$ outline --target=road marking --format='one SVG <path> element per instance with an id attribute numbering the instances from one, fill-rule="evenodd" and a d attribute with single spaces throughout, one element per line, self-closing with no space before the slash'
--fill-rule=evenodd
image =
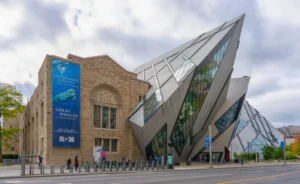
<path id="1" fill-rule="evenodd" d="M 287 175 L 293 174 L 299 172 L 300 172 L 300 170 L 295 171 L 281 174 L 268 176 L 264 177 L 256 178 L 251 178 L 242 180 L 238 180 L 226 182 L 221 182 L 216 184 L 227 184 L 238 183 L 250 181 L 262 180 L 272 178 L 274 178 Z"/>
<path id="2" fill-rule="evenodd" d="M 261 173 L 266 171 L 255 171 L 251 172 L 247 172 L 252 174 L 255 173 Z"/>
<path id="3" fill-rule="evenodd" d="M 154 182 L 165 181 L 179 180 L 186 179 L 192 179 L 201 178 L 212 177 L 227 176 L 232 174 L 221 174 L 219 175 L 212 175 L 204 176 L 188 177 L 172 178 L 162 179 L 142 180 L 135 181 L 133 180 L 134 181 L 125 182 L 109 183 L 112 184 L 120 184 L 135 183 L 140 183 L 151 182 L 156 181 Z"/>
<path id="4" fill-rule="evenodd" d="M 42 180 L 30 181 L 26 180 L 26 181 L 21 180 L 23 181 L 15 180 L 8 180 L 4 182 L 7 183 L 22 183 L 20 182 L 25 183 L 33 183 L 46 182 L 50 182 L 50 180 Z"/>

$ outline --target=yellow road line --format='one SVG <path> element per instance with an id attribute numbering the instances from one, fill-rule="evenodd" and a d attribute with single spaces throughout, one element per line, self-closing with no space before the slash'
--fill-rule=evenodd
<path id="1" fill-rule="evenodd" d="M 238 180 L 226 182 L 221 182 L 216 184 L 229 184 L 243 182 L 250 181 L 261 180 L 265 179 L 274 178 L 287 175 L 293 174 L 299 172 L 300 172 L 300 170 L 298 170 L 296 171 L 291 172 L 275 175 L 269 176 L 257 178 L 251 178 L 242 180 Z"/>

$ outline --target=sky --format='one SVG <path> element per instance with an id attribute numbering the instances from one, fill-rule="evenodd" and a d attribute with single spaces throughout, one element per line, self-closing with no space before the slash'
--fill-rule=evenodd
<path id="1" fill-rule="evenodd" d="M 84 57 L 107 54 L 128 70 L 132 71 L 136 67 L 186 42 L 195 37 L 216 27 L 224 22 L 246 13 L 240 44 L 235 63 L 233 77 L 251 76 L 247 97 L 248 102 L 253 106 L 276 127 L 292 125 L 300 125 L 300 74 L 300 57 L 297 51 L 300 47 L 300 1 L 292 0 L 193 0 L 186 1 L 176 0 L 80 0 L 65 1 L 59 0 L 0 0 L 0 81 L 13 84 L 24 94 L 25 98 L 30 98 L 38 82 L 38 72 L 46 54 L 55 55 L 65 57 L 70 53 Z"/>

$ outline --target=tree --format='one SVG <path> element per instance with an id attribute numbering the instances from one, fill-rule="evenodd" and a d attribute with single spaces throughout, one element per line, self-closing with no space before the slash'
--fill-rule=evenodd
<path id="1" fill-rule="evenodd" d="M 292 155 L 300 155 L 300 130 L 295 137 L 295 141 L 291 144 L 291 149 Z"/>
<path id="2" fill-rule="evenodd" d="M 23 99 L 23 95 L 18 91 L 17 90 L 15 86 L 5 83 L 1 83 L 0 81 L 0 120 L 2 117 L 5 121 L 10 118 L 14 118 L 16 117 L 18 113 L 20 113 L 24 111 L 24 107 L 22 104 Z M 8 129 L 2 128 L 1 122 L 0 124 L 0 163 L 4 162 L 3 161 L 2 152 L 2 143 L 4 146 L 8 146 L 10 144 L 6 141 L 8 140 L 17 136 L 15 136 L 18 131 L 15 129 Z"/>
<path id="3" fill-rule="evenodd" d="M 274 158 L 272 157 L 277 155 L 274 155 L 274 152 L 276 152 L 276 149 L 274 147 L 270 146 L 264 146 L 262 149 L 263 156 L 265 160 L 268 160 Z"/>

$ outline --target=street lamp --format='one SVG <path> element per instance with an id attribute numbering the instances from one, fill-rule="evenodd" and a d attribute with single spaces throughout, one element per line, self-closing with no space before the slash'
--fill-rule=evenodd
<path id="1" fill-rule="evenodd" d="M 248 162 L 249 160 L 249 142 L 247 142 L 248 146 Z"/>

